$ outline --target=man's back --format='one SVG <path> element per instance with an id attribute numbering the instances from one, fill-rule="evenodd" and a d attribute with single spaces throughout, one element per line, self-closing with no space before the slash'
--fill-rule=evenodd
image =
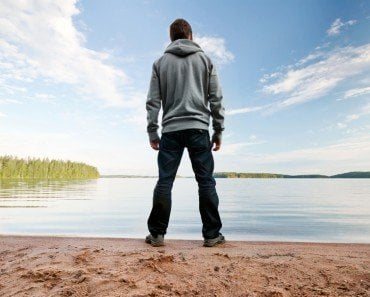
<path id="1" fill-rule="evenodd" d="M 167 132 L 186 129 L 189 128 L 208 129 L 209 123 L 208 97 L 209 75 L 212 70 L 212 63 L 199 46 L 191 40 L 183 39 L 179 39 L 174 42 L 166 49 L 165 54 L 154 63 L 158 74 L 162 99 L 163 117 L 162 122 L 163 132 Z"/>
<path id="2" fill-rule="evenodd" d="M 153 64 L 152 78 L 148 95 L 147 105 L 148 117 L 148 130 L 151 141 L 159 137 L 157 133 L 158 125 L 157 120 L 159 108 L 162 106 L 163 110 L 162 125 L 162 133 L 190 129 L 199 129 L 208 130 L 211 114 L 213 121 L 213 128 L 219 135 L 223 129 L 224 110 L 221 104 L 222 96 L 221 88 L 218 80 L 215 68 L 210 58 L 206 56 L 200 46 L 191 40 L 185 39 L 178 39 L 170 44 L 167 48 L 163 56 Z"/>

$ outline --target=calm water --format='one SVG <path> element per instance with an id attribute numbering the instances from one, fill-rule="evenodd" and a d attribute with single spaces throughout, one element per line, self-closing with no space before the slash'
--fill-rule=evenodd
<path id="1" fill-rule="evenodd" d="M 224 226 L 222 230 L 228 239 L 243 240 L 311 241 L 332 242 L 351 242 L 370 243 L 370 179 L 217 179 L 217 187 L 220 198 L 220 211 Z M 156 179 L 146 179 L 102 178 L 94 181 L 72 182 L 53 181 L 25 182 L 8 182 L 0 181 L 0 234 L 17 234 L 70 235 L 143 238 L 147 234 L 146 221 L 151 205 L 152 189 L 155 185 Z M 198 210 L 197 189 L 195 181 L 190 178 L 180 178 L 175 181 L 173 193 L 173 208 L 167 238 L 182 238 L 201 239 L 201 224 Z"/>

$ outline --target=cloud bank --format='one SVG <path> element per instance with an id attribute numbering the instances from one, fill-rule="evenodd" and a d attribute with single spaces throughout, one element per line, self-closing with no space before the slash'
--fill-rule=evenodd
<path id="1" fill-rule="evenodd" d="M 194 41 L 200 45 L 206 54 L 208 54 L 213 61 L 217 64 L 221 65 L 223 64 L 227 64 L 233 61 L 234 57 L 233 53 L 228 50 L 225 45 L 225 41 L 223 38 L 204 36 L 195 35 L 194 37 Z"/>
<path id="2" fill-rule="evenodd" d="M 359 75 L 369 76 L 370 62 L 370 43 L 356 47 L 351 46 L 332 49 L 325 52 L 316 52 L 305 57 L 296 63 L 283 67 L 283 71 L 266 74 L 261 78 L 262 88 L 262 92 L 270 98 L 274 100 L 272 103 L 261 106 L 247 107 L 227 111 L 229 115 L 261 111 L 266 111 L 273 112 L 291 106 L 303 103 L 320 98 L 327 95 L 342 83 Z M 344 99 L 367 94 L 370 92 L 369 87 L 349 89 L 344 95 Z"/>
<path id="3" fill-rule="evenodd" d="M 72 19 L 80 13 L 77 7 L 77 0 L 62 0 L 48 1 L 44 0 L 26 1 L 19 1 L 5 0 L 0 2 L 0 82 L 9 92 L 13 91 L 17 83 L 30 83 L 38 79 L 53 83 L 64 83 L 73 86 L 78 93 L 90 98 L 100 99 L 109 104 L 118 105 L 129 104 L 132 99 L 124 93 L 123 89 L 130 81 L 127 75 L 121 70 L 109 64 L 110 54 L 102 51 L 98 51 L 87 48 L 84 34 L 77 29 Z"/>
<path id="4" fill-rule="evenodd" d="M 366 44 L 358 47 L 347 47 L 335 49 L 323 55 L 321 59 L 309 65 L 302 67 L 289 66 L 287 71 L 279 74 L 278 79 L 271 83 L 265 85 L 263 89 L 267 94 L 278 95 L 285 95 L 286 99 L 280 101 L 278 105 L 282 107 L 288 106 L 312 100 L 325 95 L 334 88 L 341 82 L 347 79 L 370 69 L 370 44 Z"/>

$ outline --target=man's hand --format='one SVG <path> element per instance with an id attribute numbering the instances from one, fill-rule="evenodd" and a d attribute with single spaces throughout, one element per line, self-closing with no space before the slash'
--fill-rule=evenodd
<path id="1" fill-rule="evenodd" d="M 155 139 L 157 140 L 150 141 L 150 146 L 153 148 L 151 149 L 158 150 L 159 150 L 159 145 L 160 141 L 159 139 Z"/>
<path id="2" fill-rule="evenodd" d="M 213 151 L 218 151 L 220 149 L 221 145 L 221 140 L 216 138 L 217 139 L 215 139 L 212 141 Z"/>
<path id="3" fill-rule="evenodd" d="M 215 132 L 212 136 L 212 143 L 213 151 L 218 151 L 220 149 L 221 145 L 221 140 L 222 138 L 221 133 L 217 133 Z"/>

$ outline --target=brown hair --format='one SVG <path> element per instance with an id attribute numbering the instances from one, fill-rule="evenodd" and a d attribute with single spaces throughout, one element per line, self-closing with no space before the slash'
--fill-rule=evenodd
<path id="1" fill-rule="evenodd" d="M 178 39 L 188 39 L 192 40 L 192 29 L 190 25 L 186 20 L 182 19 L 176 19 L 170 26 L 170 35 L 171 41 L 174 41 Z"/>

